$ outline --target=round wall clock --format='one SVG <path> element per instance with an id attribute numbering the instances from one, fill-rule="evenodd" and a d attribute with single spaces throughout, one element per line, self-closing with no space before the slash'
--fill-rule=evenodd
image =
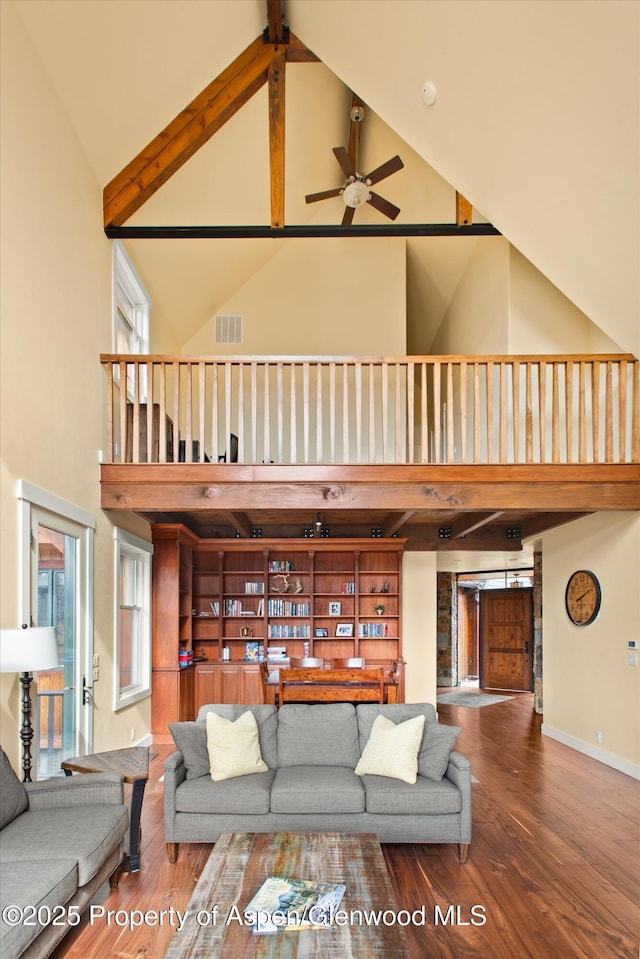
<path id="1" fill-rule="evenodd" d="M 599 582 L 595 574 L 588 570 L 578 570 L 571 575 L 568 581 L 565 596 L 565 603 L 568 616 L 573 623 L 578 626 L 588 625 L 594 621 L 598 614 L 601 602 L 601 590 Z"/>

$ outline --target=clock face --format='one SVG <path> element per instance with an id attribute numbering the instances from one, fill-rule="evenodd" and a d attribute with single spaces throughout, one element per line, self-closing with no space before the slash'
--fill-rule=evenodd
<path id="1" fill-rule="evenodd" d="M 588 570 L 579 570 L 572 574 L 568 582 L 565 595 L 565 603 L 568 616 L 575 625 L 582 626 L 587 625 L 594 621 L 599 612 L 601 600 L 601 591 L 599 582 L 595 574 Z"/>

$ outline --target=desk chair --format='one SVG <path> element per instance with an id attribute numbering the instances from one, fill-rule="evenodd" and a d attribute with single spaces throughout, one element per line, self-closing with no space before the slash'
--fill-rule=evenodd
<path id="1" fill-rule="evenodd" d="M 365 668 L 365 659 L 361 657 L 349 657 L 345 658 L 332 658 L 332 669 L 357 668 Z"/>
<path id="2" fill-rule="evenodd" d="M 290 660 L 289 665 L 291 669 L 324 669 L 324 658 L 318 657 L 303 657 L 299 658 L 291 657 Z"/>

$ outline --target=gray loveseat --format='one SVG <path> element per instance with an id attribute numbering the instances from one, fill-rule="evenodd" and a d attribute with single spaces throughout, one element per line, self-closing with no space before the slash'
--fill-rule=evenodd
<path id="1" fill-rule="evenodd" d="M 41 959 L 49 955 L 70 928 L 78 923 L 80 914 L 107 878 L 116 886 L 123 857 L 125 834 L 128 828 L 128 808 L 123 803 L 122 777 L 112 774 L 90 774 L 23 784 L 17 778 L 4 752 L 0 748 L 0 904 L 3 910 L 0 925 L 0 953 L 4 959 Z"/>
<path id="2" fill-rule="evenodd" d="M 458 843 L 460 860 L 465 863 L 471 836 L 471 772 L 469 759 L 451 749 L 460 729 L 439 724 L 432 704 L 339 704 L 286 704 L 279 709 L 270 705 L 248 706 L 211 704 L 201 707 L 196 721 L 169 724 L 177 749 L 164 764 L 165 837 L 170 861 L 176 862 L 180 842 L 214 842 L 222 832 L 332 831 L 376 833 L 381 843 L 421 842 Z M 233 722 L 248 709 L 254 713 L 258 724 L 260 749 L 267 771 L 216 782 L 211 779 L 205 719 L 210 710 Z M 418 757 L 418 775 L 414 784 L 384 775 L 356 775 L 354 770 L 369 739 L 375 718 L 381 714 L 397 725 L 417 716 L 426 717 Z"/>

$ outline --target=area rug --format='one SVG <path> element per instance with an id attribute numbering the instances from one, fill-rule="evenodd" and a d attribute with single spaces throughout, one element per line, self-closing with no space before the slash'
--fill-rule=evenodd
<path id="1" fill-rule="evenodd" d="M 445 705 L 451 705 L 478 708 L 491 705 L 515 698 L 513 696 L 503 695 L 498 695 L 461 690 L 443 694 L 437 696 L 437 703 Z"/>

